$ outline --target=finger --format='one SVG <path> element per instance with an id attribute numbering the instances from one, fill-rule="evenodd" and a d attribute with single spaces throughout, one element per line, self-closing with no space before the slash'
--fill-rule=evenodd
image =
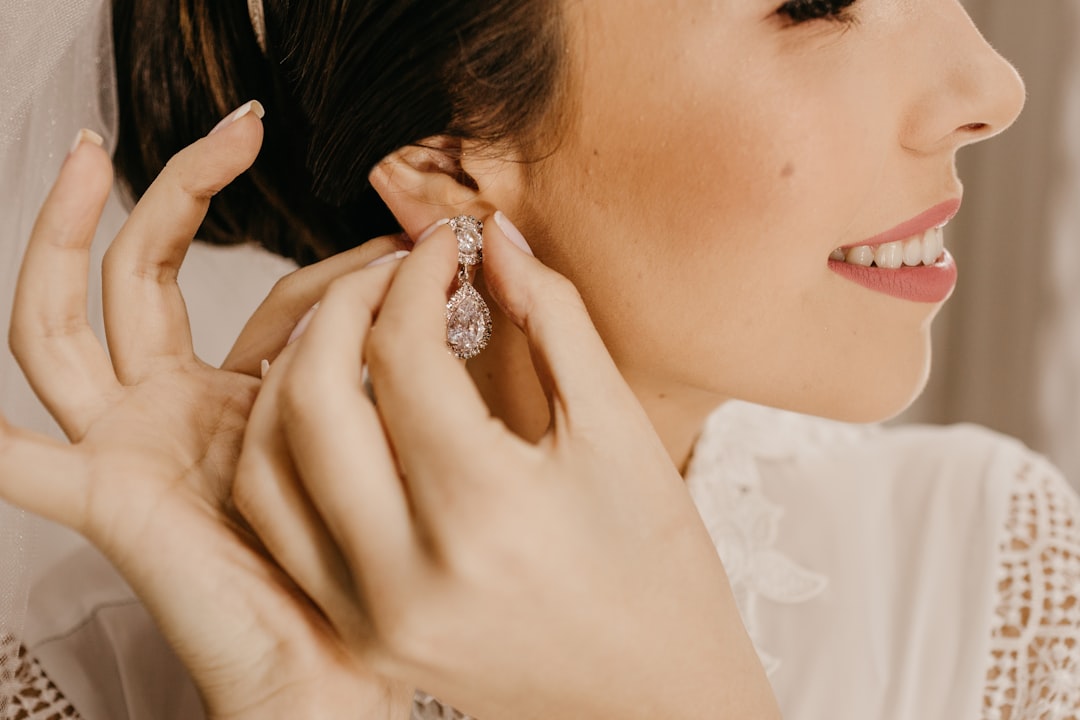
<path id="1" fill-rule="evenodd" d="M 0 498 L 12 504 L 81 532 L 84 528 L 86 500 L 86 463 L 73 446 L 62 444 L 46 437 L 11 426 L 0 416 Z"/>
<path id="2" fill-rule="evenodd" d="M 457 242 L 452 230 L 443 225 L 415 249 L 399 270 L 368 340 L 366 355 L 379 411 L 418 504 L 424 491 L 417 483 L 422 478 L 440 477 L 444 482 L 453 482 L 453 471 L 472 467 L 473 445 L 492 439 L 484 435 L 496 426 L 462 362 L 451 355 L 446 344 L 446 295 L 457 269 Z M 470 436 L 470 443 L 462 442 L 462 435 Z M 431 503 L 437 505 L 438 497 L 431 497 Z"/>
<path id="3" fill-rule="evenodd" d="M 282 379 L 289 365 L 292 353 L 287 350 L 282 353 L 265 380 L 250 416 L 233 487 L 233 500 L 236 507 L 274 560 L 313 601 L 332 617 L 344 612 L 355 603 L 352 580 L 344 558 L 300 483 L 285 441 L 278 404 Z"/>
<path id="4" fill-rule="evenodd" d="M 362 354 L 365 339 L 400 262 L 362 270 L 332 284 L 303 337 L 296 343 L 295 357 L 284 375 L 283 396 L 284 427 L 288 446 L 308 494 L 335 540 L 342 547 L 354 568 L 371 568 L 378 576 L 401 563 L 402 553 L 414 543 L 409 505 L 378 414 L 363 389 Z"/>
<path id="5" fill-rule="evenodd" d="M 578 292 L 565 277 L 545 266 L 522 247 L 528 247 L 520 233 L 502 213 L 496 213 L 493 222 L 485 223 L 484 261 L 484 280 L 494 299 L 506 315 L 526 336 L 530 344 L 534 365 L 552 405 L 556 430 L 569 424 L 605 425 L 614 412 L 640 412 L 640 405 L 622 377 L 591 320 Z M 508 232 L 516 237 L 513 243 L 508 236 Z"/>
<path id="6" fill-rule="evenodd" d="M 10 331 L 10 347 L 37 395 L 72 441 L 82 438 L 89 423 L 107 407 L 110 396 L 120 388 L 108 358 L 88 323 L 87 302 L 90 249 L 100 217 L 111 190 L 112 170 L 108 154 L 93 142 L 82 141 L 65 161 L 56 183 L 39 213 L 25 256 L 18 281 Z"/>
<path id="7" fill-rule="evenodd" d="M 277 282 L 267 297 L 248 321 L 222 366 L 224 369 L 259 377 L 262 359 L 273 360 L 286 344 L 298 322 L 322 297 L 333 280 L 363 268 L 372 262 L 395 252 L 411 249 L 411 242 L 401 236 L 386 236 L 367 241 L 355 248 L 289 274 Z"/>
<path id="8" fill-rule="evenodd" d="M 103 295 L 107 335 L 112 359 L 121 383 L 134 384 L 162 359 L 188 360 L 194 356 L 186 307 L 176 280 L 183 259 L 208 210 L 211 198 L 253 164 L 262 142 L 261 106 L 251 106 L 252 110 L 220 130 L 204 138 L 175 155 L 141 199 L 107 253 L 103 268 Z"/>

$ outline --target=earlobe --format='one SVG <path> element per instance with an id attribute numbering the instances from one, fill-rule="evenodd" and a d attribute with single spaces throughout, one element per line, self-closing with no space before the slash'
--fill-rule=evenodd
<path id="1" fill-rule="evenodd" d="M 419 145 L 410 145 L 396 151 L 381 161 L 370 174 L 369 181 L 409 236 L 415 238 L 434 222 L 440 219 L 465 214 L 483 215 L 488 204 L 482 202 L 475 182 L 462 168 L 459 160 L 461 152 L 460 144 L 448 139 L 438 138 Z"/>

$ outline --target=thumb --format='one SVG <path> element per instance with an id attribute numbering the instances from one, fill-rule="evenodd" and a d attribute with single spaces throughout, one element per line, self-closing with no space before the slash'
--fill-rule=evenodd
<path id="1" fill-rule="evenodd" d="M 568 279 L 536 259 L 522 234 L 502 212 L 496 212 L 492 222 L 485 223 L 484 252 L 484 283 L 505 315 L 527 336 L 533 358 L 533 364 L 555 410 L 556 431 L 560 422 L 593 424 L 606 421 L 612 413 L 623 413 L 630 407 L 641 407 L 623 379 L 592 322 L 581 296 Z"/>

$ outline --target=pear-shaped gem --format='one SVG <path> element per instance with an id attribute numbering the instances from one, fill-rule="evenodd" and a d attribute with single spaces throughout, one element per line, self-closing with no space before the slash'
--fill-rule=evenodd
<path id="1" fill-rule="evenodd" d="M 447 305 L 447 345 L 456 357 L 467 360 L 475 356 L 486 347 L 491 334 L 492 321 L 490 311 L 482 297 L 470 283 L 463 283 L 451 298 Z"/>

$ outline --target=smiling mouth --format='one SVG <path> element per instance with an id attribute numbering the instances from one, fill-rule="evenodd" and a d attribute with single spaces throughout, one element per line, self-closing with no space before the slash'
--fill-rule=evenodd
<path id="1" fill-rule="evenodd" d="M 828 259 L 862 267 L 874 267 L 884 269 L 898 269 L 902 267 L 932 266 L 940 261 L 944 253 L 944 237 L 942 225 L 905 239 L 874 245 L 863 245 L 835 249 Z"/>

